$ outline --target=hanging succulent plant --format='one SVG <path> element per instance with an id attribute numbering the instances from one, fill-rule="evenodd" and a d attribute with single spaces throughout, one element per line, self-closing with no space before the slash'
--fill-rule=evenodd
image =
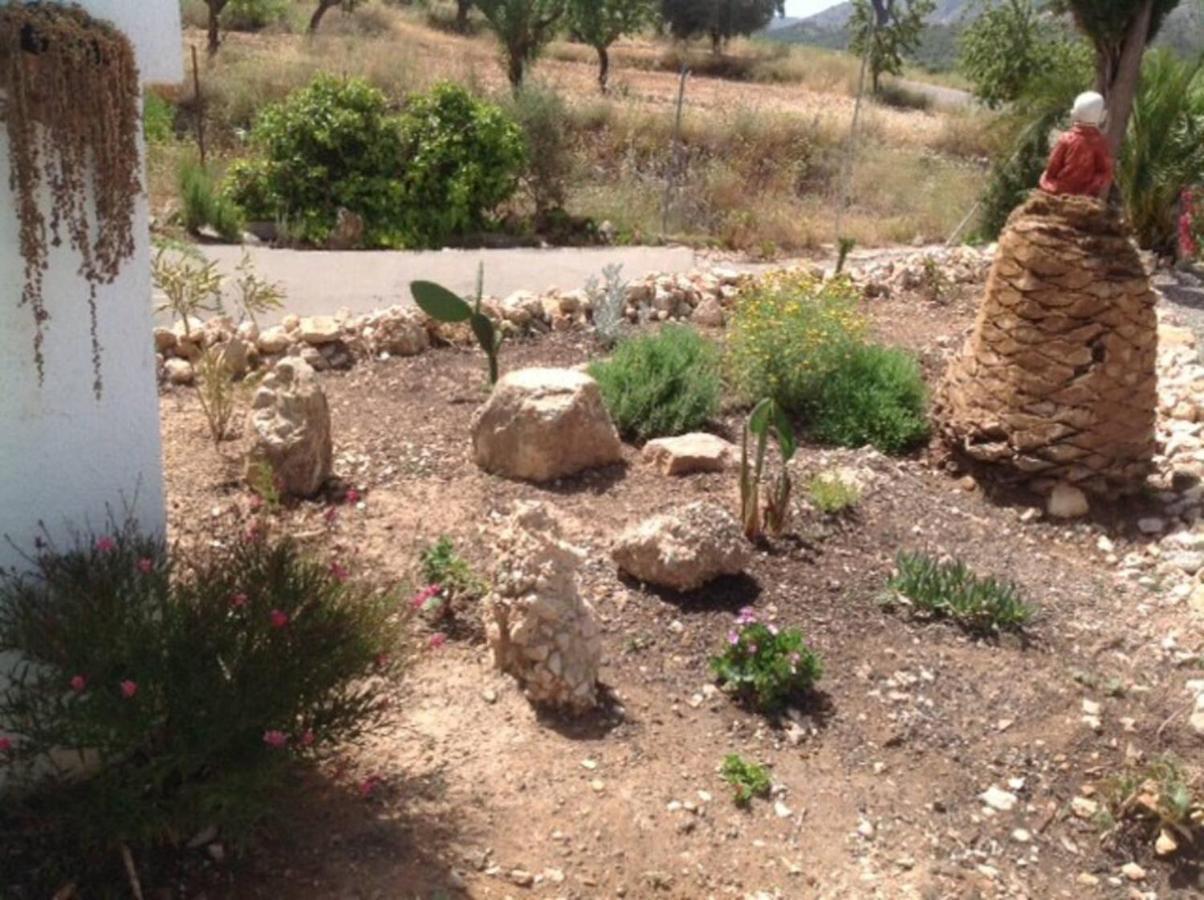
<path id="1" fill-rule="evenodd" d="M 20 248 L 24 263 L 24 284 L 19 304 L 30 308 L 35 321 L 34 356 L 40 382 L 44 377 L 43 343 L 49 317 L 42 292 L 50 248 L 67 243 L 80 257 L 79 273 L 88 284 L 87 300 L 91 325 L 94 390 L 99 397 L 101 387 L 100 345 L 97 330 L 97 287 L 112 283 L 134 250 L 133 223 L 136 199 L 141 191 L 139 148 L 139 85 L 133 50 L 127 38 L 110 25 L 94 19 L 79 7 L 45 2 L 14 2 L 0 7 L 0 117 L 4 121 L 9 145 L 11 189 L 15 196 L 20 226 Z"/>

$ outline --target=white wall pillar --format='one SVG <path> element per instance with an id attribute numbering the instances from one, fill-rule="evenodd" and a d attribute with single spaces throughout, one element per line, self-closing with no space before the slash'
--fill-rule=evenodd
<path id="1" fill-rule="evenodd" d="M 51 535 L 67 544 L 72 529 L 103 529 L 109 509 L 121 517 L 127 505 L 145 529 L 163 532 L 165 519 L 158 403 L 152 335 L 152 298 L 147 198 L 139 198 L 134 229 L 136 247 L 114 284 L 99 288 L 97 301 L 103 392 L 99 400 L 94 396 L 87 284 L 78 274 L 79 260 L 69 247 L 52 248 L 42 293 L 49 316 L 44 346 L 45 380 L 39 385 L 33 354 L 32 310 L 17 306 L 24 282 L 24 263 L 19 251 L 16 203 L 8 185 L 8 142 L 0 122 L 0 566 L 19 565 L 21 560 L 4 537 L 29 550 L 42 521 Z M 182 80 L 182 46 L 178 0 L 76 0 L 95 17 L 113 21 L 132 41 L 144 81 L 165 82 Z"/>

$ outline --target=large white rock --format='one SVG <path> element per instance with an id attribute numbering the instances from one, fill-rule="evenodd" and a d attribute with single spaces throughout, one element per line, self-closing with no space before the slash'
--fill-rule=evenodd
<path id="1" fill-rule="evenodd" d="M 475 415 L 472 427 L 474 459 L 486 471 L 512 478 L 541 482 L 571 475 L 589 469 L 621 462 L 622 456 L 620 440 L 603 402 L 597 382 L 577 370 L 533 368 L 514 371 L 501 378 L 488 401 Z"/>
<path id="2" fill-rule="evenodd" d="M 737 457 L 737 447 L 715 435 L 707 433 L 691 433 L 682 436 L 655 439 L 646 444 L 641 455 L 643 462 L 656 466 L 663 475 L 682 475 L 700 472 L 720 472 L 731 466 Z"/>
<path id="3" fill-rule="evenodd" d="M 748 544 L 736 519 L 720 506 L 706 502 L 695 502 L 671 513 L 653 516 L 630 528 L 619 537 L 612 549 L 612 557 L 620 570 L 642 582 L 683 592 L 696 589 L 723 575 L 735 575 L 743 571 L 749 560 Z"/>
<path id="4" fill-rule="evenodd" d="M 577 713 L 596 705 L 596 687 L 602 650 L 593 608 L 579 593 L 577 573 L 585 554 L 564 541 L 562 525 L 542 503 L 520 503 L 496 541 L 492 592 L 482 601 L 486 632 L 496 666 L 518 679 L 530 701 Z"/>
<path id="5" fill-rule="evenodd" d="M 327 401 L 312 368 L 299 357 L 287 357 L 278 363 L 264 379 L 254 397 L 249 423 L 256 440 L 247 458 L 247 478 L 253 482 L 261 466 L 268 465 L 282 492 L 295 496 L 311 496 L 317 492 L 331 475 L 332 463 L 331 421 Z"/>

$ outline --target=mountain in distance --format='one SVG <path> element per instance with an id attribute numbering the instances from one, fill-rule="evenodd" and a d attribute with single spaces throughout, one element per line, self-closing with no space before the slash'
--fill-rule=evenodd
<path id="1" fill-rule="evenodd" d="M 989 4 L 1001 4 L 1002 0 L 937 0 L 935 10 L 927 19 L 928 27 L 915 60 L 929 70 L 939 71 L 951 68 L 956 64 L 958 39 L 965 26 Z M 765 34 L 773 40 L 847 50 L 849 39 L 847 28 L 853 9 L 852 3 L 844 2 L 792 24 L 780 26 Z M 1164 26 L 1157 42 L 1161 46 L 1168 46 L 1189 57 L 1204 51 L 1204 5 L 1196 0 L 1183 0 Z"/>

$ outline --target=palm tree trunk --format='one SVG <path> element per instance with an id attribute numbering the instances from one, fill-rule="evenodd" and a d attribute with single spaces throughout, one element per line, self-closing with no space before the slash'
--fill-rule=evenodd
<path id="1" fill-rule="evenodd" d="M 1140 79 L 1143 56 L 1148 42 L 1153 10 L 1153 0 L 1143 0 L 1142 6 L 1133 20 L 1117 55 L 1110 59 L 1101 59 L 1097 71 L 1100 92 L 1107 99 L 1109 118 L 1105 132 L 1114 158 L 1118 158 L 1128 127 Z"/>

